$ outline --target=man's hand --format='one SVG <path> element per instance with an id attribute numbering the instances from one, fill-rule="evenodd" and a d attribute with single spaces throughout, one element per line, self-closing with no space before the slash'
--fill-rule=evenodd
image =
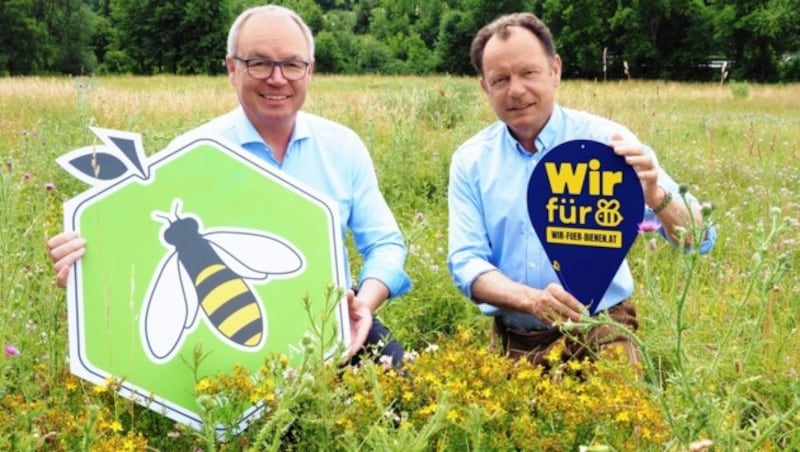
<path id="1" fill-rule="evenodd" d="M 659 167 L 654 157 L 649 153 L 645 152 L 643 145 L 635 141 L 625 141 L 620 134 L 614 134 L 610 145 L 616 154 L 624 157 L 627 164 L 633 167 L 642 185 L 645 200 L 648 205 L 657 205 L 656 200 L 659 200 L 662 195 L 658 185 L 658 179 Z"/>
<path id="2" fill-rule="evenodd" d="M 350 332 L 350 344 L 342 361 L 341 364 L 345 364 L 361 349 L 365 342 L 372 326 L 373 319 L 372 312 L 365 304 L 360 303 L 353 290 L 347 290 L 347 299 L 349 316 Z"/>
<path id="3" fill-rule="evenodd" d="M 530 303 L 531 313 L 544 322 L 551 324 L 562 321 L 570 320 L 574 322 L 579 322 L 583 316 L 588 314 L 586 307 L 559 284 L 551 283 L 543 290 L 530 289 L 535 295 Z"/>
<path id="4" fill-rule="evenodd" d="M 70 269 L 85 253 L 85 249 L 86 241 L 73 231 L 67 231 L 59 234 L 49 239 L 46 243 L 54 268 L 56 275 L 56 284 L 62 288 L 66 287 Z"/>

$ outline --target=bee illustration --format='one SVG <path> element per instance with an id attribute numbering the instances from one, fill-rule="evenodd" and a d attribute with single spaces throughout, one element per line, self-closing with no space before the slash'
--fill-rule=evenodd
<path id="1" fill-rule="evenodd" d="M 165 255 L 152 277 L 143 310 L 141 325 L 141 335 L 145 351 L 153 362 L 162 363 L 169 361 L 180 348 L 185 337 L 197 327 L 198 311 L 220 339 L 235 348 L 248 351 L 256 351 L 262 346 L 267 336 L 266 313 L 256 291 L 252 290 L 248 282 L 263 284 L 269 279 L 290 277 L 300 273 L 304 268 L 304 260 L 300 252 L 284 240 L 260 231 L 231 228 L 201 231 L 200 219 L 189 215 L 179 216 L 181 201 L 176 199 L 173 204 L 173 216 L 155 211 L 152 218 L 167 223 L 162 232 L 162 244 L 173 252 Z"/>

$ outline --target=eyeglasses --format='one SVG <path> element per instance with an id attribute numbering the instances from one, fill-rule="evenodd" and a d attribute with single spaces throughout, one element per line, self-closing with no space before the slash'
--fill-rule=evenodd
<path id="1" fill-rule="evenodd" d="M 301 80 L 306 76 L 308 67 L 311 63 L 300 60 L 293 60 L 279 61 L 266 58 L 244 58 L 234 55 L 233 59 L 243 62 L 246 66 L 248 74 L 253 78 L 260 80 L 265 80 L 271 77 L 276 67 L 279 67 L 284 78 L 291 81 Z"/>

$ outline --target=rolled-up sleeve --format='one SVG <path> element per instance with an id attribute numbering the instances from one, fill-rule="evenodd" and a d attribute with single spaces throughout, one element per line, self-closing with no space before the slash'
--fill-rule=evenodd
<path id="1" fill-rule="evenodd" d="M 680 194 L 680 185 L 667 173 L 662 168 L 659 173 L 659 182 L 672 196 L 675 202 L 685 202 L 689 208 L 701 205 L 696 197 L 690 193 L 683 195 Z M 713 250 L 717 240 L 717 232 L 714 224 L 706 224 L 702 235 L 703 239 L 697 248 L 700 254 L 706 254 Z M 652 212 L 652 209 L 646 208 L 645 211 L 644 220 L 660 223 L 657 215 Z M 663 226 L 659 226 L 659 234 L 671 244 L 676 246 L 669 238 Z M 655 154 L 651 148 L 647 147 L 647 151 L 655 158 Z M 687 251 L 692 250 L 691 246 Z"/>
<path id="2" fill-rule="evenodd" d="M 448 267 L 455 284 L 464 295 L 472 300 L 472 285 L 475 279 L 482 274 L 497 269 L 490 262 L 491 251 L 488 238 L 488 234 L 484 221 L 482 201 L 477 185 L 479 178 L 477 174 L 470 174 L 478 169 L 465 164 L 456 154 L 450 165 L 448 200 L 449 217 L 448 222 Z"/>
<path id="3" fill-rule="evenodd" d="M 404 269 L 407 251 L 400 229 L 382 194 L 379 189 L 373 163 L 363 143 L 358 143 L 363 152 L 357 152 L 353 168 L 353 202 L 348 225 L 352 232 L 356 248 L 363 257 L 363 263 L 358 280 L 359 285 L 366 279 L 373 278 L 379 280 L 389 289 L 390 297 L 396 297 L 407 293 L 411 287 L 411 281 Z"/>

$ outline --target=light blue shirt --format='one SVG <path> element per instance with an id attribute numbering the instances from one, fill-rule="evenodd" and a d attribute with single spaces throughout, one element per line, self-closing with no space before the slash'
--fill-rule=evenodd
<path id="1" fill-rule="evenodd" d="M 334 200 L 338 204 L 342 244 L 345 240 L 347 228 L 351 230 L 356 248 L 363 257 L 363 263 L 358 280 L 359 286 L 365 279 L 372 278 L 379 280 L 389 289 L 390 297 L 403 295 L 411 289 L 411 282 L 403 267 L 407 252 L 399 227 L 379 189 L 372 160 L 363 142 L 354 131 L 338 123 L 304 112 L 299 112 L 282 164 L 276 160 L 271 149 L 263 140 L 240 107 L 201 126 L 191 132 L 212 136 L 220 136 L 232 143 L 237 144 L 269 164 Z M 351 272 L 346 250 L 344 248 L 346 280 L 351 282 Z"/>
<path id="2" fill-rule="evenodd" d="M 448 198 L 449 206 L 449 239 L 448 266 L 455 283 L 462 293 L 472 299 L 472 284 L 478 276 L 493 270 L 498 270 L 513 281 L 540 289 L 559 281 L 532 225 L 527 210 L 527 189 L 530 177 L 539 160 L 556 145 L 575 139 L 586 139 L 610 144 L 613 134 L 619 133 L 626 139 L 636 139 L 633 133 L 623 126 L 606 119 L 583 112 L 567 109 L 556 105 L 550 119 L 536 139 L 536 153 L 527 152 L 511 134 L 505 123 L 498 121 L 478 133 L 458 148 L 451 160 Z M 623 261 L 599 305 L 597 310 L 604 310 L 621 302 L 633 293 L 633 279 L 627 261 Z M 490 304 L 482 303 L 478 305 L 484 314 L 500 315 L 506 325 L 528 330 L 546 328 L 545 324 L 532 315 L 498 309 Z M 662 168 L 658 178 L 660 184 L 680 201 L 678 184 Z M 715 231 L 710 227 L 699 249 L 702 254 L 711 250 L 716 240 Z M 652 211 L 644 205 L 646 221 L 659 221 Z M 689 194 L 688 202 L 697 203 L 696 199 Z M 659 233 L 666 235 L 662 226 Z"/>

